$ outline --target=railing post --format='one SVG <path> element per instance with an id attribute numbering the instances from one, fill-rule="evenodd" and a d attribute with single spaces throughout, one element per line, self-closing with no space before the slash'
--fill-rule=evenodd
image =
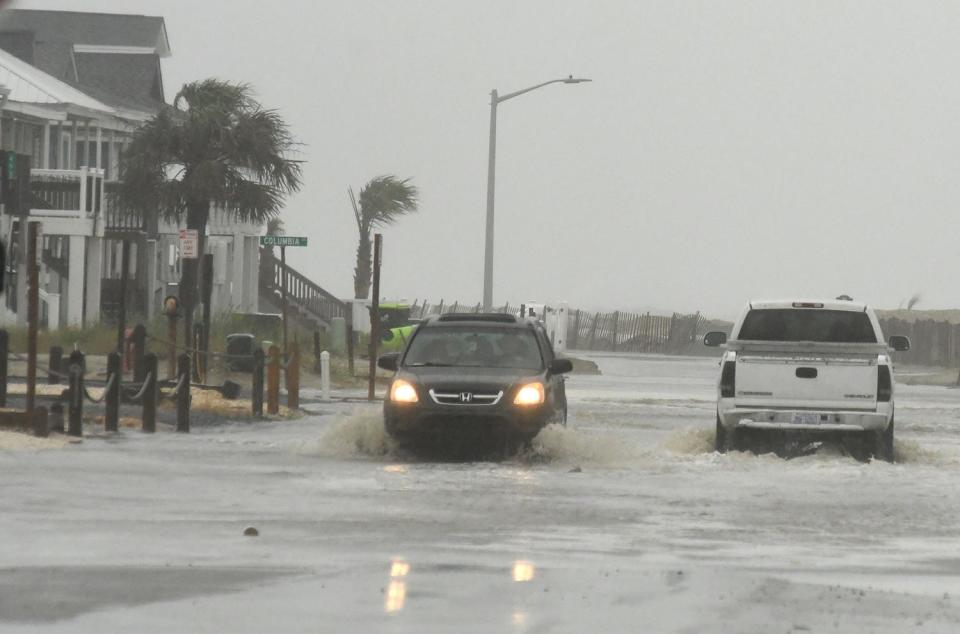
<path id="1" fill-rule="evenodd" d="M 119 353 L 112 351 L 107 356 L 107 379 L 108 385 L 106 389 L 105 402 L 105 432 L 118 432 L 120 398 L 121 392 L 121 384 L 123 376 L 121 369 L 121 361 Z"/>
<path id="2" fill-rule="evenodd" d="M 190 431 L 191 384 L 190 380 L 191 360 L 189 354 L 183 353 L 178 357 L 178 381 L 179 389 L 177 393 L 177 402 L 176 409 L 177 413 L 176 428 L 178 432 L 186 433 Z"/>
<path id="3" fill-rule="evenodd" d="M 287 405 L 290 410 L 295 410 L 299 409 L 300 360 L 300 352 L 298 342 L 293 342 L 290 346 L 290 350 L 289 357 L 287 361 L 286 384 L 288 404 Z"/>
<path id="4" fill-rule="evenodd" d="M 67 434 L 74 436 L 82 436 L 82 422 L 84 395 L 84 354 L 79 351 L 75 351 L 70 355 L 69 370 L 69 417 Z"/>
<path id="5" fill-rule="evenodd" d="M 158 361 L 156 354 L 150 353 L 144 356 L 144 366 L 146 374 L 144 381 L 146 385 L 142 398 L 142 431 L 152 433 L 156 431 L 156 415 L 158 395 L 158 385 L 157 381 Z"/>
<path id="6" fill-rule="evenodd" d="M 269 350 L 269 363 L 267 375 L 267 410 L 269 414 L 277 414 L 279 411 L 279 391 L 280 351 L 276 345 L 272 345 Z"/>
<path id="7" fill-rule="evenodd" d="M 252 376 L 252 415 L 259 418 L 263 416 L 264 384 L 265 362 L 265 356 L 262 348 L 258 347 L 253 353 L 254 359 L 254 364 Z"/>
<path id="8" fill-rule="evenodd" d="M 131 337 L 131 342 L 133 349 L 133 378 L 134 382 L 142 382 L 146 376 L 146 372 L 144 366 L 146 350 L 146 327 L 142 324 L 137 324 L 133 330 Z"/>
<path id="9" fill-rule="evenodd" d="M 52 346 L 50 349 L 48 359 L 48 384 L 53 385 L 61 383 L 61 379 L 58 373 L 61 367 L 62 362 L 63 350 L 61 346 Z"/>
<path id="10" fill-rule="evenodd" d="M 4 329 L 0 331 L 0 407 L 6 407 L 7 401 L 8 358 L 9 336 L 7 331 Z"/>

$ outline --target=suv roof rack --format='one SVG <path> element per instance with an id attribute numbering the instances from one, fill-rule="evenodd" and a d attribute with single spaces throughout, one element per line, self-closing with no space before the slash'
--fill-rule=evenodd
<path id="1" fill-rule="evenodd" d="M 510 314 L 498 313 L 448 313 L 438 317 L 438 321 L 443 322 L 462 322 L 473 321 L 503 323 L 517 323 L 517 318 Z"/>

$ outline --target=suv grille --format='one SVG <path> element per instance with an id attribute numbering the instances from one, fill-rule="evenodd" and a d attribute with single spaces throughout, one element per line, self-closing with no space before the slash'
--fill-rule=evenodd
<path id="1" fill-rule="evenodd" d="M 451 405 L 472 405 L 476 406 L 495 405 L 500 401 L 503 395 L 502 390 L 497 393 L 476 393 L 468 391 L 456 392 L 437 392 L 431 388 L 429 393 L 434 402 L 438 404 Z"/>

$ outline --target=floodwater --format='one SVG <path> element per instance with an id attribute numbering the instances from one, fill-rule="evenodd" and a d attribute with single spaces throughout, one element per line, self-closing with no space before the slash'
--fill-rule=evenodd
<path id="1" fill-rule="evenodd" d="M 616 632 L 960 632 L 960 432 L 960 390 L 897 386 L 897 464 L 857 462 L 832 445 L 791 460 L 741 453 L 715 454 L 713 443 L 715 359 L 607 355 L 594 357 L 603 375 L 569 377 L 570 425 L 545 430 L 526 453 L 500 462 L 427 462 L 402 454 L 384 436 L 377 406 L 311 404 L 316 414 L 293 422 L 225 425 L 195 430 L 190 436 L 130 432 L 59 449 L 0 450 L 0 632 L 200 631 L 263 632 L 301 631 L 360 632 L 580 632 L 600 626 Z M 243 536 L 249 526 L 260 535 Z"/>

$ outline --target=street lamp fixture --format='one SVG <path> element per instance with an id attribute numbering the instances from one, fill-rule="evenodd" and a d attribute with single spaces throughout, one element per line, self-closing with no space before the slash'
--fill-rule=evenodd
<path id="1" fill-rule="evenodd" d="M 570 75 L 568 77 L 548 81 L 520 90 L 500 96 L 495 88 L 491 93 L 491 103 L 489 148 L 488 165 L 488 177 L 484 263 L 484 274 L 483 307 L 485 312 L 492 311 L 492 286 L 493 264 L 494 227 L 495 168 L 497 105 L 502 102 L 554 83 L 575 84 L 593 81 L 586 78 L 576 78 Z"/>

